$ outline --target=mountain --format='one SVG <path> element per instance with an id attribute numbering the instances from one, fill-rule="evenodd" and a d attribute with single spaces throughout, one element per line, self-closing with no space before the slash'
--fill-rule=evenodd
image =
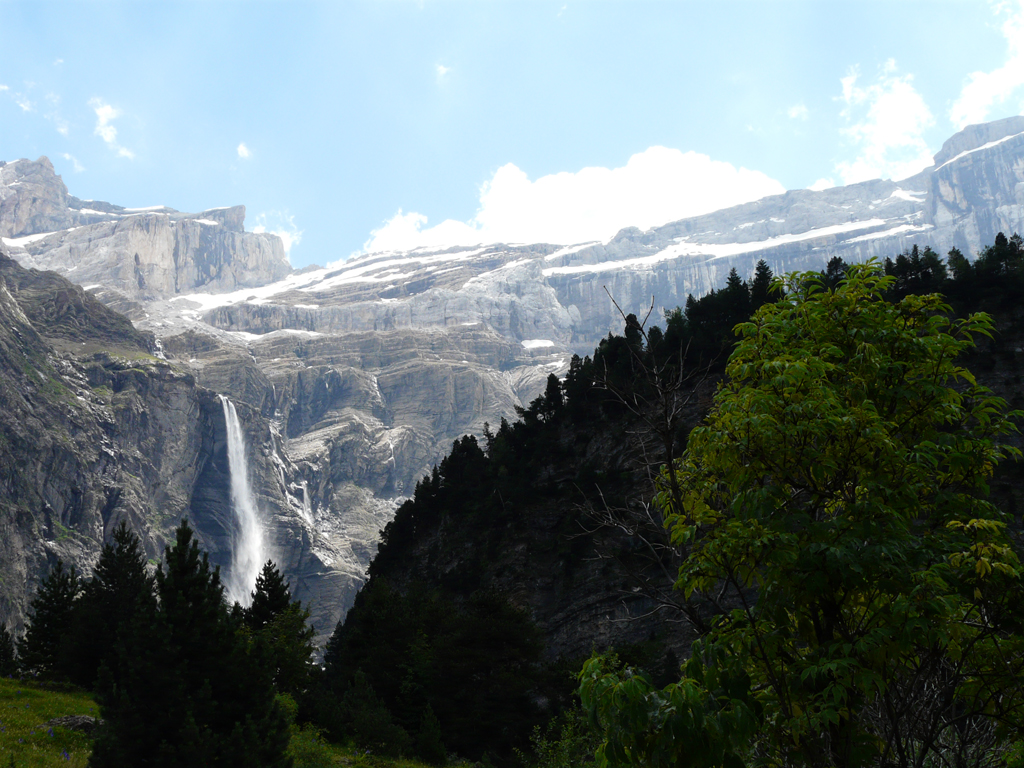
<path id="1" fill-rule="evenodd" d="M 799 190 L 647 230 L 624 229 L 608 242 L 571 245 L 494 245 L 363 255 L 326 269 L 308 271 L 253 292 L 185 297 L 161 306 L 161 322 L 177 324 L 187 305 L 210 324 L 227 330 L 263 334 L 285 327 L 327 333 L 415 328 L 449 328 L 476 322 L 526 346 L 551 342 L 549 349 L 588 353 L 603 336 L 621 327 L 622 319 L 611 299 L 628 311 L 640 312 L 653 305 L 654 317 L 685 303 L 688 294 L 701 295 L 723 284 L 730 268 L 748 278 L 761 258 L 777 273 L 820 267 L 835 255 L 850 263 L 898 254 L 916 243 L 944 254 L 953 246 L 972 258 L 1002 230 L 1009 234 L 1024 229 L 1024 116 L 965 128 L 945 143 L 929 169 L 899 182 L 877 180 L 821 191 Z"/>
<path id="2" fill-rule="evenodd" d="M 283 277 L 291 270 L 279 237 L 244 232 L 245 206 L 212 209 L 196 214 L 184 214 L 163 206 L 134 209 L 72 197 L 46 157 L 34 161 L 0 162 L 0 232 L 24 266 L 56 271 L 84 286 L 114 285 L 127 298 L 150 299 L 195 289 L 222 290 L 254 286 Z"/>
<path id="3" fill-rule="evenodd" d="M 201 532 L 214 562 L 230 572 L 234 519 L 230 497 L 231 475 L 227 452 L 228 438 L 223 407 L 215 392 L 200 386 L 187 367 L 165 358 L 152 334 L 139 332 L 124 318 L 57 274 L 24 269 L 0 250 L 0 489 L 0 619 L 16 628 L 24 621 L 26 602 L 58 557 L 85 573 L 94 565 L 106 536 L 124 518 L 140 536 L 148 556 L 156 563 L 182 516 L 188 516 Z M 352 540 L 315 531 L 304 513 L 302 489 L 296 468 L 283 457 L 283 440 L 261 414 L 240 401 L 238 408 L 246 434 L 261 450 L 250 451 L 250 478 L 275 558 L 290 575 L 298 597 L 313 604 L 319 626 L 331 627 L 337 618 L 337 607 L 319 614 L 319 606 L 339 606 L 362 582 L 366 553 L 352 550 Z"/>
<path id="4" fill-rule="evenodd" d="M 368 254 L 322 268 L 291 271 L 278 237 L 245 232 L 243 206 L 187 214 L 167 208 L 134 209 L 72 197 L 46 158 L 0 163 L 0 235 L 4 252 L 0 376 L 5 409 L 0 455 L 5 493 L 0 508 L 5 550 L 1 561 L 0 620 L 20 626 L 27 597 L 58 555 L 88 571 L 113 525 L 126 518 L 143 534 L 149 556 L 159 558 L 168 533 L 183 514 L 193 520 L 203 545 L 230 576 L 235 528 L 225 409 L 218 393 L 236 404 L 248 448 L 248 474 L 266 533 L 266 554 L 278 561 L 300 598 L 311 605 L 321 639 L 351 605 L 384 524 L 456 438 L 509 418 L 543 392 L 548 373 L 564 374 L 572 353 L 585 354 L 624 322 L 615 305 L 658 323 L 661 313 L 723 284 L 730 268 L 747 278 L 762 257 L 777 272 L 821 267 L 835 255 L 849 261 L 896 255 L 916 243 L 944 254 L 952 246 L 974 257 L 997 234 L 1024 230 L 1024 116 L 964 129 L 945 143 L 931 168 L 900 182 L 878 180 L 817 192 L 800 190 L 644 231 L 629 228 L 603 243 L 490 245 Z"/>

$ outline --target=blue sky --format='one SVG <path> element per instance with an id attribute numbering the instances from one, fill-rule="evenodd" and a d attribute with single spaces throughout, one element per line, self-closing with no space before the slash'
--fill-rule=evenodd
<path id="1" fill-rule="evenodd" d="M 365 249 L 482 241 L 570 243 L 606 237 L 622 225 L 650 226 L 785 189 L 911 175 L 962 125 L 1024 113 L 1024 2 L 913 1 L 661 2 L 626 1 L 486 2 L 228 2 L 60 2 L 0 0 L 0 159 L 49 157 L 74 195 L 136 207 L 162 204 L 188 211 L 241 203 L 248 207 L 247 227 L 286 233 L 294 266 L 335 261 Z"/>

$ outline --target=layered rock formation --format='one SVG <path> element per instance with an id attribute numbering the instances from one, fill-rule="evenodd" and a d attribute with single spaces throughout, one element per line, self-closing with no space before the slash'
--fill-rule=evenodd
<path id="1" fill-rule="evenodd" d="M 236 402 L 250 436 L 251 474 L 275 556 L 301 597 L 311 603 L 321 638 L 349 606 L 384 525 L 417 481 L 462 433 L 480 433 L 541 393 L 547 374 L 564 372 L 572 352 L 587 354 L 602 337 L 623 327 L 618 308 L 652 318 L 722 284 L 731 268 L 748 277 L 762 257 L 776 272 L 820 268 L 835 255 L 851 261 L 895 255 L 915 244 L 974 255 L 997 234 L 1024 230 L 1024 117 L 964 129 L 945 144 L 930 169 L 900 182 L 879 180 L 818 192 L 796 191 L 641 232 L 627 228 L 606 243 L 497 245 L 369 254 L 330 266 L 290 273 L 278 238 L 245 232 L 242 206 L 187 215 L 165 208 L 140 210 L 73 198 L 46 159 L 0 164 L 0 234 L 11 255 L 24 265 L 55 270 L 87 289 L 85 293 L 37 272 L 8 280 L 2 337 L 11 351 L 30 338 L 32 375 L 13 350 L 1 376 L 12 415 L 4 427 L 11 503 L 4 510 L 13 574 L 0 601 L 0 619 L 22 617 L 26 594 L 58 554 L 87 570 L 112 519 L 127 516 L 145 536 L 148 553 L 157 558 L 167 533 L 185 513 L 194 518 L 216 563 L 230 563 L 231 511 L 227 488 L 224 423 L 216 393 Z M 128 315 L 152 342 L 111 313 L 100 317 L 94 297 Z M 48 435 L 33 446 L 25 425 Z"/>
<path id="2" fill-rule="evenodd" d="M 46 157 L 34 162 L 23 160 L 0 165 L 0 236 L 24 266 L 57 271 L 80 285 L 111 286 L 125 298 L 152 299 L 200 289 L 225 290 L 260 285 L 283 277 L 291 270 L 279 238 L 273 235 L 244 232 L 245 206 L 209 210 L 196 214 L 184 214 L 163 206 L 132 210 L 100 201 L 84 201 L 71 196 Z"/>
<path id="3" fill-rule="evenodd" d="M 943 254 L 954 246 L 972 258 L 1002 230 L 1008 234 L 1024 229 L 1024 116 L 967 128 L 945 144 L 931 168 L 900 182 L 878 180 L 822 191 L 799 190 L 648 230 L 625 229 L 607 242 L 560 247 L 556 245 L 511 246 L 504 244 L 364 255 L 330 267 L 292 275 L 277 284 L 221 296 L 190 295 L 160 306 L 149 326 L 163 335 L 199 319 L 222 329 L 259 334 L 286 329 L 325 333 L 454 327 L 478 322 L 514 342 L 550 341 L 552 349 L 587 354 L 602 337 L 620 327 L 623 319 L 614 304 L 639 314 L 651 307 L 654 318 L 684 303 L 688 294 L 701 295 L 722 284 L 731 268 L 748 278 L 761 258 L 777 272 L 819 268 L 836 255 L 850 262 L 889 256 L 926 244 Z"/>
<path id="4" fill-rule="evenodd" d="M 216 393 L 198 385 L 189 368 L 161 358 L 153 336 L 137 332 L 128 321 L 59 276 L 24 269 L 0 251 L 0 621 L 18 630 L 24 620 L 26 600 L 59 557 L 87 574 L 96 560 L 105 539 L 122 519 L 129 521 L 153 562 L 159 559 L 181 517 L 189 517 L 216 565 L 229 569 L 233 526 L 224 416 Z M 349 537 L 318 533 L 306 513 L 302 476 L 284 456 L 283 441 L 272 424 L 250 406 L 239 404 L 249 444 L 250 472 L 269 541 L 269 553 L 291 577 L 296 595 L 314 607 L 314 621 L 328 632 L 362 579 L 367 553 L 352 549 Z"/>

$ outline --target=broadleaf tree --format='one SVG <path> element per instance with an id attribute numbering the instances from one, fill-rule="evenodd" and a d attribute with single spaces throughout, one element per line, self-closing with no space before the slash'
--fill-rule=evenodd
<path id="1" fill-rule="evenodd" d="M 708 685 L 692 661 L 679 684 L 637 696 L 633 671 L 615 671 L 596 658 L 581 673 L 581 698 L 606 739 L 599 756 L 605 765 L 704 765 L 686 754 L 710 756 L 711 764 L 925 766 L 999 764 L 1024 724 L 1024 644 L 1020 633 L 1021 565 L 1007 535 L 1005 517 L 986 498 L 994 466 L 1020 452 L 1007 443 L 1018 417 L 956 361 L 994 327 L 984 313 L 954 321 L 939 295 L 908 296 L 895 304 L 885 299 L 894 282 L 874 263 L 850 266 L 832 288 L 816 273 L 788 275 L 783 281 L 786 299 L 763 307 L 736 330 L 739 340 L 709 415 L 691 434 L 684 457 L 670 471 L 684 492 L 681 500 L 666 492 L 659 497 L 673 541 L 686 553 L 676 587 L 716 603 L 720 615 L 696 650 L 725 670 L 738 663 L 748 677 L 747 687 L 727 691 Z M 695 751 L 669 748 L 679 738 L 693 742 Z"/>

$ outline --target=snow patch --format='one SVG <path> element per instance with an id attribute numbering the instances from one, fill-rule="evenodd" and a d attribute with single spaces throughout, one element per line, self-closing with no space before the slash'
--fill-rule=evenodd
<path id="1" fill-rule="evenodd" d="M 922 232 L 933 228 L 933 225 L 928 224 L 920 225 L 905 224 L 879 232 L 871 233 L 852 238 L 844 242 L 851 243 L 861 242 L 888 237 L 908 232 Z"/>
<path id="2" fill-rule="evenodd" d="M 532 339 L 528 340 L 523 340 L 521 343 L 524 348 L 529 350 L 532 349 L 551 347 L 556 346 L 553 341 L 544 339 Z"/>
<path id="3" fill-rule="evenodd" d="M 544 261 L 549 261 L 575 253 L 587 247 L 600 244 L 600 241 L 591 241 L 586 243 L 564 247 L 544 257 Z"/>
<path id="4" fill-rule="evenodd" d="M 1011 135 L 985 144 L 974 149 L 964 151 L 937 167 L 935 171 L 939 170 L 944 167 L 968 155 L 991 148 L 1010 140 L 1024 135 L 1024 131 L 1020 133 Z"/>
<path id="5" fill-rule="evenodd" d="M 885 225 L 886 219 L 871 219 L 829 226 L 796 234 L 781 235 L 760 241 L 740 243 L 706 244 L 680 242 L 652 255 L 632 259 L 566 267 L 547 268 L 541 271 L 545 277 L 562 274 L 573 274 L 648 267 L 658 263 L 686 256 L 709 256 L 713 258 L 719 258 L 768 249 L 794 243 Z"/>
<path id="6" fill-rule="evenodd" d="M 14 247 L 23 247 L 28 244 L 42 240 L 52 235 L 64 232 L 72 231 L 73 228 L 66 230 L 60 230 L 34 234 L 16 238 L 0 238 L 6 245 Z"/>
<path id="7" fill-rule="evenodd" d="M 926 195 L 926 192 L 909 191 L 898 188 L 890 194 L 890 198 L 896 198 L 912 202 L 923 202 Z"/>

